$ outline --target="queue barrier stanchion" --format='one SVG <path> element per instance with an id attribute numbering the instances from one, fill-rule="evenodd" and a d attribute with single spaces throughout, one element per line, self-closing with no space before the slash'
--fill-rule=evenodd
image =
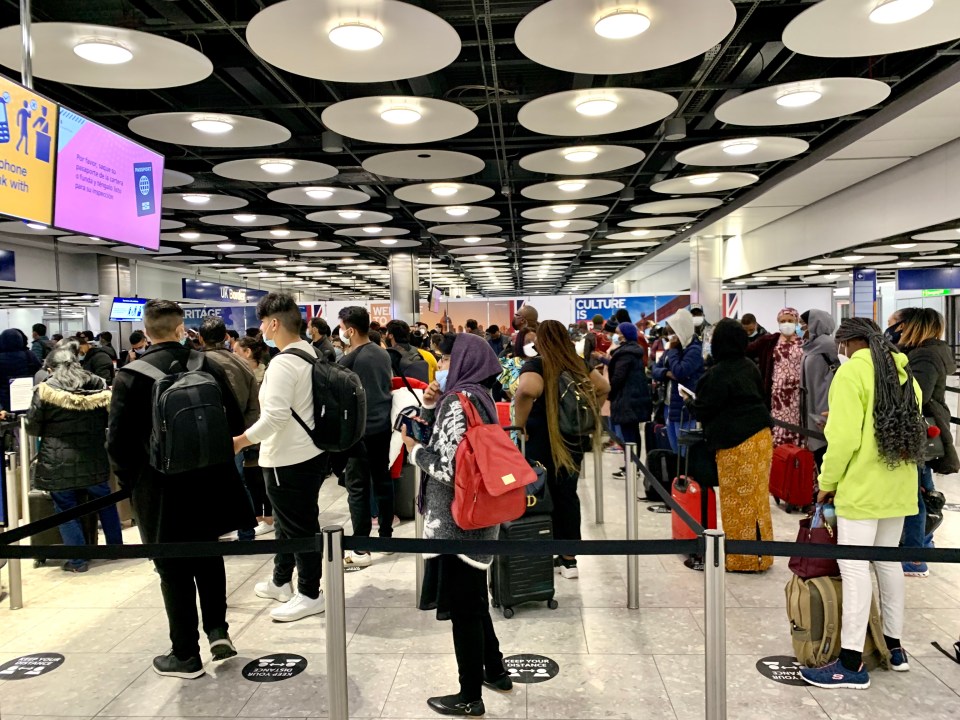
<path id="1" fill-rule="evenodd" d="M 30 439 L 26 427 L 26 415 L 20 416 L 19 448 L 20 454 L 19 458 L 20 482 L 20 499 L 22 503 L 22 512 L 23 524 L 30 524 L 31 518 L 29 502 L 31 457 L 30 446 Z M 32 538 L 28 538 L 27 543 L 33 545 Z"/>
<path id="2" fill-rule="evenodd" d="M 6 492 L 8 505 L 7 510 L 9 524 L 7 530 L 13 530 L 19 527 L 20 502 L 18 489 L 20 480 L 18 476 L 17 453 L 12 451 L 4 453 Z M 18 610 L 23 608 L 23 600 L 21 562 L 20 558 L 10 558 L 7 563 L 9 583 L 10 587 L 9 591 L 10 605 L 10 610 Z"/>
<path id="3" fill-rule="evenodd" d="M 624 457 L 626 469 L 625 477 L 626 481 L 626 540 L 639 540 L 638 509 L 637 484 L 637 468 L 634 460 L 637 450 L 636 443 L 624 443 Z M 627 555 L 627 581 L 628 609 L 639 609 L 639 555 Z"/>
<path id="4" fill-rule="evenodd" d="M 705 595 L 705 688 L 706 720 L 726 720 L 726 669 L 725 584 L 725 534 L 717 530 L 706 530 L 702 536 L 705 544 L 704 561 Z"/>
<path id="5" fill-rule="evenodd" d="M 418 606 L 425 573 L 425 560 L 422 553 L 417 553 L 415 556 L 415 607 Z M 414 515 L 414 535 L 416 539 L 422 539 L 424 530 L 424 518 L 415 502 Z M 416 493 L 415 497 L 419 497 L 419 492 L 421 481 L 421 469 L 415 465 L 415 483 Z"/>
<path id="6" fill-rule="evenodd" d="M 344 562 L 343 542 L 344 532 L 342 526 L 329 526 L 322 529 L 323 567 L 325 606 L 326 658 L 327 683 L 329 706 L 328 716 L 330 720 L 349 720 L 345 609 Z"/>
<path id="7" fill-rule="evenodd" d="M 599 440 L 593 444 L 592 452 L 593 458 L 594 492 L 595 506 L 595 521 L 598 526 L 604 524 L 604 501 L 603 490 L 602 461 L 601 444 Z"/>

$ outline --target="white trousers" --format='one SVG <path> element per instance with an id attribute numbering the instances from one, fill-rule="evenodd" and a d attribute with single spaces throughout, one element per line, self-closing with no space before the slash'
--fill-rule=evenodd
<path id="1" fill-rule="evenodd" d="M 842 648 L 859 652 L 863 651 L 868 625 L 873 588 L 870 573 L 870 562 L 861 560 L 838 560 L 842 581 Z M 898 640 L 902 637 L 905 598 L 905 582 L 901 562 L 874 562 L 880 593 L 880 600 L 884 634 Z M 897 547 L 900 542 L 904 521 L 903 517 L 882 519 L 854 520 L 838 517 L 838 544 L 886 547 Z"/>

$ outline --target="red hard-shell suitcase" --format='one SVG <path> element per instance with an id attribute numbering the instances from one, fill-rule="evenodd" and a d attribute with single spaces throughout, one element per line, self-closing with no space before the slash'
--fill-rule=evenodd
<path id="1" fill-rule="evenodd" d="M 769 484 L 769 490 L 777 502 L 785 502 L 787 512 L 791 512 L 794 507 L 802 508 L 811 504 L 813 500 L 813 489 L 816 472 L 814 455 L 810 450 L 793 445 L 785 444 L 774 449 Z"/>
<path id="2" fill-rule="evenodd" d="M 712 487 L 704 489 L 693 479 L 683 476 L 679 476 L 673 481 L 671 496 L 683 509 L 706 529 L 715 529 L 717 525 L 717 506 L 716 495 Z M 691 530 L 678 513 L 674 512 L 672 516 L 672 538 L 678 540 L 696 539 L 697 535 Z"/>

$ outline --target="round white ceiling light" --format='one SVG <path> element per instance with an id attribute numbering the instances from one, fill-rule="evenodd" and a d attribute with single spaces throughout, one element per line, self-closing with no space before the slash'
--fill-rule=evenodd
<path id="1" fill-rule="evenodd" d="M 559 214 L 570 214 L 576 210 L 576 205 L 557 205 L 552 207 L 552 212 Z"/>
<path id="2" fill-rule="evenodd" d="M 233 130 L 233 124 L 221 118 L 213 117 L 208 117 L 192 121 L 191 126 L 198 131 L 210 134 L 224 134 Z"/>
<path id="3" fill-rule="evenodd" d="M 29 223 L 25 223 L 26 227 L 35 230 L 40 231 L 48 229 L 48 226 L 44 225 L 44 224 L 32 222 L 27 222 Z"/>
<path id="4" fill-rule="evenodd" d="M 464 242 L 472 244 L 476 244 L 482 240 L 482 238 L 480 237 L 470 236 L 472 237 L 466 237 L 464 238 Z"/>
<path id="5" fill-rule="evenodd" d="M 588 148 L 577 148 L 564 153 L 563 158 L 568 161 L 576 163 L 583 163 L 592 161 L 598 157 L 598 152 Z"/>
<path id="6" fill-rule="evenodd" d="M 445 213 L 451 216 L 461 216 L 465 215 L 469 213 L 469 208 L 462 206 L 453 206 L 445 208 Z"/>
<path id="7" fill-rule="evenodd" d="M 688 180 L 690 184 L 698 186 L 706 186 L 715 183 L 718 179 L 719 175 L 715 174 L 703 174 L 689 177 Z"/>
<path id="8" fill-rule="evenodd" d="M 259 164 L 260 169 L 270 174 L 277 175 L 282 175 L 291 172 L 294 168 L 293 162 L 288 160 L 267 160 Z"/>
<path id="9" fill-rule="evenodd" d="M 728 142 L 723 145 L 722 150 L 725 154 L 736 156 L 740 156 L 749 154 L 755 151 L 759 146 L 759 142 L 755 139 L 747 139 L 745 140 L 737 140 Z"/>
<path id="10" fill-rule="evenodd" d="M 236 214 L 238 215 L 233 215 L 233 219 L 238 222 L 243 223 L 251 223 L 256 221 L 257 217 L 255 214 Z"/>
<path id="11" fill-rule="evenodd" d="M 451 184 L 439 184 L 431 186 L 430 191 L 435 195 L 442 197 L 448 197 L 454 195 L 458 192 L 458 186 Z"/>
<path id="12" fill-rule="evenodd" d="M 230 251 L 236 249 L 236 245 L 228 242 L 229 243 L 222 243 L 217 245 L 218 248 L 225 251 Z"/>
<path id="13" fill-rule="evenodd" d="M 384 42 L 383 34 L 377 29 L 367 24 L 357 21 L 338 25 L 329 31 L 328 36 L 331 42 L 343 49 L 353 51 L 367 51 L 379 46 Z"/>
<path id="14" fill-rule="evenodd" d="M 301 240 L 297 243 L 302 247 L 307 248 L 311 248 L 317 246 L 317 241 L 308 239 L 306 240 Z"/>
<path id="15" fill-rule="evenodd" d="M 643 237 L 650 234 L 651 231 L 647 229 L 639 229 L 630 231 L 630 235 L 637 237 Z"/>
<path id="16" fill-rule="evenodd" d="M 816 102 L 822 98 L 822 93 L 816 90 L 808 89 L 797 89 L 785 93 L 779 96 L 775 102 L 782 107 L 793 108 L 806 107 Z"/>
<path id="17" fill-rule="evenodd" d="M 320 200 L 327 199 L 333 196 L 334 192 L 333 188 L 317 187 L 312 188 L 308 188 L 304 191 L 309 198 Z"/>
<path id="18" fill-rule="evenodd" d="M 583 101 L 576 105 L 576 111 L 580 114 L 591 117 L 603 116 L 612 112 L 618 107 L 618 103 L 614 100 L 603 98 L 595 98 Z"/>
<path id="19" fill-rule="evenodd" d="M 553 240 L 558 240 L 562 239 L 565 235 L 565 233 L 559 232 L 550 232 L 545 234 L 547 238 Z"/>
<path id="20" fill-rule="evenodd" d="M 856 262 L 864 259 L 865 256 L 861 255 L 849 255 L 845 256 L 842 256 L 842 260 L 849 262 Z"/>
<path id="21" fill-rule="evenodd" d="M 367 226 L 362 228 L 364 232 L 370 234 L 377 234 L 382 232 L 383 228 L 378 226 Z"/>
<path id="22" fill-rule="evenodd" d="M 892 247 L 904 250 L 912 248 L 916 246 L 916 243 L 899 243 L 897 244 L 893 244 Z"/>
<path id="23" fill-rule="evenodd" d="M 211 199 L 209 195 L 199 194 L 186 194 L 181 197 L 185 202 L 193 204 L 200 205 L 208 203 Z"/>
<path id="24" fill-rule="evenodd" d="M 200 233 L 191 231 L 186 231 L 188 232 L 183 232 L 179 233 L 179 237 L 185 240 L 195 240 L 200 237 Z"/>
<path id="25" fill-rule="evenodd" d="M 380 240 L 380 243 L 384 245 L 392 245 L 396 244 L 399 240 L 392 238 L 384 238 Z"/>
<path id="26" fill-rule="evenodd" d="M 896 24 L 906 22 L 921 16 L 932 8 L 934 0 L 886 0 L 876 6 L 869 14 L 870 21 L 879 24 Z"/>
<path id="27" fill-rule="evenodd" d="M 278 237 L 285 237 L 289 236 L 291 231 L 286 229 L 274 229 L 269 231 L 271 236 Z"/>
<path id="28" fill-rule="evenodd" d="M 586 187 L 586 183 L 581 180 L 571 180 L 569 181 L 563 181 L 558 183 L 558 187 L 561 191 L 568 192 L 577 192 L 584 189 Z"/>
<path id="29" fill-rule="evenodd" d="M 594 25 L 595 32 L 602 37 L 615 40 L 634 38 L 649 29 L 651 22 L 649 18 L 641 13 L 635 8 L 621 8 L 600 18 Z"/>
<path id="30" fill-rule="evenodd" d="M 570 221 L 566 220 L 557 220 L 555 221 L 549 221 L 550 228 L 551 227 L 560 229 L 568 227 L 570 225 Z"/>
<path id="31" fill-rule="evenodd" d="M 88 38 L 74 46 L 73 51 L 78 57 L 93 63 L 104 65 L 118 65 L 126 63 L 133 59 L 133 53 L 122 44 L 106 38 Z"/>
<path id="32" fill-rule="evenodd" d="M 409 125 L 415 123 L 420 120 L 422 116 L 420 112 L 408 107 L 391 107 L 381 112 L 380 117 L 386 122 L 396 125 Z"/>
<path id="33" fill-rule="evenodd" d="M 353 220 L 357 219 L 361 217 L 361 211 L 351 210 L 346 210 L 344 211 L 338 211 L 338 216 L 346 220 Z"/>

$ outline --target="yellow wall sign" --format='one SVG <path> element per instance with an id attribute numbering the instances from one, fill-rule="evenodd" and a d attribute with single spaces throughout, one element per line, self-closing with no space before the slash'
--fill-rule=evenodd
<path id="1" fill-rule="evenodd" d="M 0 213 L 48 225 L 52 223 L 56 151 L 57 147 L 58 107 L 56 103 L 36 94 L 5 78 L 0 77 Z"/>

